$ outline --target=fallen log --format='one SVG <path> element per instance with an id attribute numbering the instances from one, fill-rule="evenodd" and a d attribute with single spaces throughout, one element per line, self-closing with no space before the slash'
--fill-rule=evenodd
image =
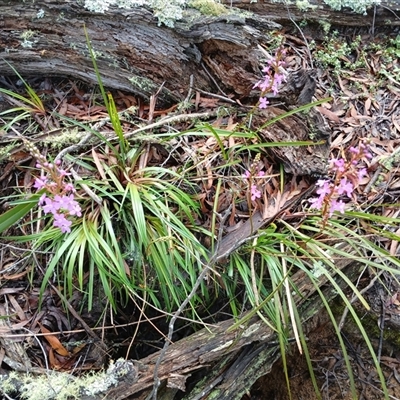
<path id="1" fill-rule="evenodd" d="M 394 13 L 400 9 L 400 1 L 382 1 L 380 5 L 368 10 L 368 15 L 355 14 L 351 9 L 335 11 L 322 0 L 311 0 L 307 9 L 299 9 L 294 4 L 288 5 L 266 1 L 225 1 L 225 9 L 218 15 L 205 15 L 193 8 L 184 8 L 182 18 L 174 22 L 174 27 L 159 25 L 150 8 L 138 7 L 127 9 L 112 7 L 105 13 L 90 12 L 75 0 L 43 0 L 32 2 L 10 0 L 0 5 L 0 75 L 15 75 L 14 67 L 23 77 L 57 76 L 78 79 L 91 84 L 97 84 L 85 37 L 85 26 L 93 47 L 103 83 L 106 87 L 131 92 L 147 100 L 161 88 L 158 98 L 162 103 L 175 103 L 184 100 L 193 81 L 193 87 L 212 92 L 225 92 L 240 98 L 249 96 L 253 85 L 260 75 L 259 67 L 260 45 L 268 47 L 271 40 L 270 32 L 282 29 L 284 23 L 286 31 L 297 30 L 292 21 L 306 20 L 317 25 L 311 32 L 316 36 L 324 30 L 317 24 L 322 21 L 339 26 L 376 28 L 390 25 L 391 32 L 400 25 L 400 21 Z"/>

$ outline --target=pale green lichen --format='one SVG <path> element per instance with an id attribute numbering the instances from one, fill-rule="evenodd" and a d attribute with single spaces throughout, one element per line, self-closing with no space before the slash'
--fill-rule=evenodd
<path id="1" fill-rule="evenodd" d="M 25 30 L 27 31 L 23 31 L 20 35 L 20 38 L 24 40 L 21 42 L 21 46 L 25 48 L 32 48 L 34 44 L 38 41 L 37 34 L 37 32 L 30 30 Z"/>
<path id="2" fill-rule="evenodd" d="M 380 4 L 382 0 L 324 0 L 325 3 L 329 5 L 332 9 L 340 11 L 341 9 L 346 7 L 357 13 L 364 14 L 366 13 L 367 8 L 371 6 Z"/>
<path id="3" fill-rule="evenodd" d="M 18 375 L 16 372 L 12 371 L 8 376 L 9 377 L 0 376 L 0 386 L 3 393 L 15 393 L 17 390 L 16 384 L 18 381 Z"/>
<path id="4" fill-rule="evenodd" d="M 356 13 L 365 14 L 368 8 L 374 5 L 377 5 L 381 3 L 381 0 L 323 0 L 325 4 L 329 5 L 333 9 L 339 11 L 343 8 L 349 8 Z M 313 8 L 314 6 L 310 4 L 308 0 L 296 0 L 295 2 L 298 8 L 303 11 L 307 11 L 309 8 Z M 290 4 L 293 2 L 286 0 L 270 0 L 275 3 L 278 2 L 286 4 Z"/>
<path id="5" fill-rule="evenodd" d="M 103 13 L 108 10 L 110 6 L 115 6 L 127 9 L 140 6 L 147 6 L 151 8 L 154 14 L 158 19 L 159 25 L 163 24 L 169 27 L 173 27 L 175 21 L 182 19 L 183 11 L 187 6 L 198 9 L 201 12 L 206 15 L 218 16 L 227 12 L 227 8 L 218 1 L 214 0 L 85 0 L 84 7 L 89 10 L 95 12 Z"/>
<path id="6" fill-rule="evenodd" d="M 77 128 L 65 129 L 57 135 L 51 136 L 42 140 L 41 143 L 49 146 L 53 149 L 61 149 L 68 145 L 79 143 L 80 141 L 86 134 L 85 132 L 82 132 Z"/>
<path id="7" fill-rule="evenodd" d="M 111 362 L 106 372 L 102 371 L 96 373 L 92 373 L 79 377 L 75 377 L 66 373 L 50 372 L 48 374 L 39 376 L 27 375 L 23 376 L 14 372 L 10 373 L 7 378 L 0 377 L 0 393 L 13 394 L 17 392 L 20 394 L 20 398 L 26 400 L 63 400 L 80 399 L 84 395 L 92 396 L 101 393 L 106 392 L 109 388 L 118 384 L 119 379 L 123 379 L 127 374 L 131 373 L 132 369 L 128 362 L 121 359 L 115 363 Z"/>
<path id="8" fill-rule="evenodd" d="M 229 12 L 229 11 L 223 4 L 216 2 L 213 0 L 192 0 L 187 4 L 191 7 L 196 9 L 202 13 L 203 15 L 218 16 Z"/>
<path id="9" fill-rule="evenodd" d="M 136 89 L 141 90 L 148 92 L 156 88 L 154 82 L 149 79 L 144 77 L 135 76 L 130 78 L 129 79 L 130 82 Z"/>
<path id="10" fill-rule="evenodd" d="M 127 362 L 122 359 L 120 359 L 115 362 L 111 362 L 107 370 L 107 373 L 102 376 L 100 380 L 97 375 L 96 379 L 91 382 L 87 382 L 85 386 L 81 392 L 88 396 L 93 396 L 106 391 L 111 387 L 117 385 L 120 379 L 122 379 L 128 375 L 131 371 L 131 365 L 132 365 L 129 361 Z"/>
<path id="11" fill-rule="evenodd" d="M 43 18 L 45 15 L 45 11 L 43 9 L 39 9 L 36 15 L 36 18 L 39 19 Z"/>
<path id="12" fill-rule="evenodd" d="M 326 34 L 328 34 L 331 28 L 331 24 L 328 21 L 324 20 L 320 20 L 319 23 L 321 26 L 323 30 Z"/>
<path id="13" fill-rule="evenodd" d="M 117 6 L 121 8 L 131 8 L 139 6 L 148 6 L 153 10 L 154 14 L 158 19 L 159 25 L 164 24 L 169 27 L 173 27 L 175 21 L 182 18 L 182 10 L 186 4 L 186 0 L 85 0 L 84 7 L 91 11 L 96 12 L 103 13 L 108 10 L 110 6 Z"/>
<path id="14" fill-rule="evenodd" d="M 302 11 L 306 11 L 310 9 L 315 9 L 318 7 L 315 5 L 311 5 L 308 0 L 297 0 L 296 3 L 296 7 Z"/>

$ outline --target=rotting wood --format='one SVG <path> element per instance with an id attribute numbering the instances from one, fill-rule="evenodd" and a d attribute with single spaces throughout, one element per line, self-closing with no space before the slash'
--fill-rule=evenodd
<path id="1" fill-rule="evenodd" d="M 85 40 L 84 25 L 87 30 L 97 57 L 98 66 L 105 86 L 134 93 L 147 100 L 165 83 L 158 97 L 161 103 L 175 103 L 183 100 L 189 89 L 190 76 L 193 75 L 194 87 L 209 91 L 226 90 L 240 98 L 248 96 L 259 75 L 259 45 L 268 45 L 269 37 L 268 33 L 281 28 L 280 21 L 290 29 L 296 29 L 290 20 L 316 22 L 324 21 L 342 26 L 372 27 L 385 26 L 390 21 L 391 30 L 400 25 L 400 19 L 390 10 L 399 11 L 400 1 L 384 1 L 365 16 L 353 13 L 347 9 L 335 12 L 321 0 L 311 0 L 310 4 L 317 7 L 304 12 L 292 5 L 262 1 L 255 3 L 248 1 L 225 1 L 227 8 L 230 4 L 249 12 L 245 14 L 239 12 L 213 17 L 203 16 L 197 10 L 187 9 L 182 20 L 177 21 L 174 28 L 159 25 L 149 9 L 140 7 L 127 10 L 114 7 L 106 13 L 92 13 L 86 10 L 74 0 L 43 0 L 32 2 L 10 0 L 0 5 L 0 75 L 14 75 L 9 63 L 23 76 L 57 76 L 78 79 L 94 85 L 97 81 Z M 313 33 L 322 32 L 322 28 L 316 28 Z M 38 17 L 39 9 L 43 14 Z"/>

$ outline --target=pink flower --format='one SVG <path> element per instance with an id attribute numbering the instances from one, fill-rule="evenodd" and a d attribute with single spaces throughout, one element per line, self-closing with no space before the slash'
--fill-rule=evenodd
<path id="1" fill-rule="evenodd" d="M 358 155 L 359 153 L 359 149 L 354 147 L 350 147 L 349 150 L 349 152 L 354 153 L 352 154 Z"/>
<path id="2" fill-rule="evenodd" d="M 35 188 L 39 190 L 45 187 L 46 183 L 48 182 L 48 178 L 42 175 L 40 178 L 35 178 L 35 182 L 33 186 Z"/>
<path id="3" fill-rule="evenodd" d="M 320 196 L 320 197 L 309 199 L 311 209 L 312 208 L 314 208 L 319 210 L 322 209 L 323 205 L 323 200 L 324 198 Z"/>
<path id="4" fill-rule="evenodd" d="M 61 169 L 59 170 L 58 171 L 59 175 L 62 177 L 71 175 L 71 173 L 67 173 L 65 170 Z"/>
<path id="5" fill-rule="evenodd" d="M 354 189 L 353 185 L 352 183 L 348 181 L 346 177 L 342 178 L 338 187 L 337 188 L 337 193 L 340 195 L 346 193 L 347 196 L 350 197 Z"/>
<path id="6" fill-rule="evenodd" d="M 281 85 L 283 81 L 285 81 L 286 80 L 284 75 L 282 74 L 276 73 L 274 76 L 274 83 L 277 87 Z"/>
<path id="7" fill-rule="evenodd" d="M 251 188 L 251 200 L 254 201 L 258 198 L 261 198 L 261 192 L 258 190 L 256 185 L 252 185 Z"/>
<path id="8" fill-rule="evenodd" d="M 265 97 L 261 97 L 259 100 L 259 108 L 262 109 L 266 109 L 268 104 L 269 104 L 269 102 Z"/>
<path id="9" fill-rule="evenodd" d="M 46 204 L 43 206 L 42 207 L 45 213 L 46 214 L 50 213 L 55 214 L 58 212 L 59 208 L 59 207 L 58 203 L 54 201 L 50 198 L 46 197 L 44 200 Z"/>
<path id="10" fill-rule="evenodd" d="M 63 233 L 67 233 L 71 232 L 70 226 L 72 225 L 72 222 L 66 219 L 65 215 L 63 214 L 56 214 L 58 213 L 54 214 L 54 220 L 53 225 L 56 227 L 60 228 L 61 232 Z"/>
<path id="11" fill-rule="evenodd" d="M 57 195 L 54 197 L 54 201 L 58 203 L 59 209 L 62 209 L 69 210 L 71 203 L 73 200 L 73 195 L 71 194 L 70 196 L 66 195 Z M 71 197 L 72 195 L 72 199 Z"/>
<path id="12" fill-rule="evenodd" d="M 75 215 L 79 217 L 82 215 L 81 211 L 81 207 L 80 207 L 78 202 L 74 201 L 73 201 L 70 207 L 69 212 L 70 215 Z"/>
<path id="13" fill-rule="evenodd" d="M 358 179 L 360 182 L 363 178 L 363 177 L 368 175 L 367 170 L 366 168 L 362 168 L 360 170 L 359 168 L 357 175 L 358 175 Z"/>
<path id="14" fill-rule="evenodd" d="M 345 160 L 343 159 L 334 159 L 333 162 L 333 169 L 334 169 L 339 172 L 344 172 L 345 170 Z"/>
<path id="15" fill-rule="evenodd" d="M 269 76 L 267 76 L 263 79 L 265 80 L 259 85 L 259 87 L 263 93 L 264 92 L 268 90 L 267 89 L 270 87 L 270 80 Z"/>
<path id="16" fill-rule="evenodd" d="M 317 190 L 316 193 L 319 194 L 322 199 L 327 195 L 331 194 L 332 189 L 330 185 L 330 181 L 328 180 L 318 180 L 316 184 L 316 185 L 320 187 L 321 188 Z"/>
<path id="17" fill-rule="evenodd" d="M 345 203 L 341 200 L 339 200 L 333 199 L 330 205 L 330 216 L 335 212 L 333 211 L 338 211 L 343 214 L 345 211 Z"/>
<path id="18" fill-rule="evenodd" d="M 39 198 L 38 204 L 42 206 L 44 203 L 45 205 L 45 203 L 47 196 L 48 195 L 44 194 Z"/>
<path id="19" fill-rule="evenodd" d="M 74 186 L 70 183 L 66 183 L 65 185 L 64 183 L 64 190 L 68 192 L 69 191 L 75 192 Z"/>
<path id="20" fill-rule="evenodd" d="M 265 66 L 262 70 L 262 72 L 266 75 L 268 75 L 270 72 L 270 65 Z M 267 63 L 271 64 L 270 62 Z"/>

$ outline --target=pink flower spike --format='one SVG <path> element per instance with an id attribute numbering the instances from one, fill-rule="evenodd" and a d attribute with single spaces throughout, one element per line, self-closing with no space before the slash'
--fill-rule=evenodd
<path id="1" fill-rule="evenodd" d="M 258 177 L 262 177 L 265 176 L 265 172 L 263 171 L 259 171 L 257 175 Z"/>
<path id="2" fill-rule="evenodd" d="M 42 165 L 40 163 L 36 163 L 36 168 L 40 169 L 41 167 L 42 169 Z"/>
<path id="3" fill-rule="evenodd" d="M 59 159 L 58 158 L 55 162 L 56 166 L 62 165 L 61 164 L 61 160 Z"/>
<path id="4" fill-rule="evenodd" d="M 243 175 L 243 178 L 247 179 L 250 178 L 251 175 L 249 171 L 247 169 Z"/>

